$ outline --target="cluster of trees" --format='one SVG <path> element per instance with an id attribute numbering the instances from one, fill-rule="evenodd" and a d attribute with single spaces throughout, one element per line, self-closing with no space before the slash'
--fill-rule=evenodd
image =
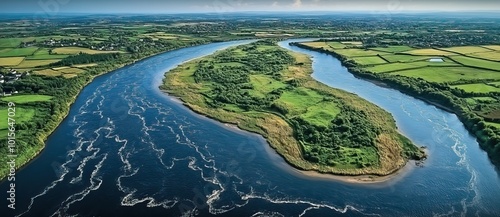
<path id="1" fill-rule="evenodd" d="M 118 53 L 110 53 L 94 54 L 80 53 L 80 54 L 72 56 L 67 57 L 59 61 L 51 64 L 49 65 L 53 67 L 58 66 L 69 66 L 77 64 L 84 64 L 100 62 L 112 61 L 117 59 L 122 54 Z"/>
<path id="2" fill-rule="evenodd" d="M 249 91 L 254 88 L 250 83 L 250 74 L 262 74 L 269 75 L 280 80 L 280 72 L 286 67 L 294 63 L 294 58 L 285 51 L 278 49 L 267 50 L 265 55 L 256 48 L 260 45 L 269 45 L 274 42 L 269 41 L 260 41 L 248 46 L 241 46 L 236 49 L 243 49 L 246 54 L 241 56 L 233 54 L 234 50 L 223 52 L 215 56 L 213 61 L 201 61 L 198 65 L 194 75 L 195 82 L 210 82 L 214 86 L 209 94 L 211 101 L 207 101 L 211 106 L 220 107 L 226 104 L 233 104 L 247 110 L 254 109 L 264 109 L 269 107 L 275 99 L 279 98 L 281 91 L 274 91 L 263 98 L 251 95 Z M 241 63 L 244 65 L 224 65 L 224 63 Z"/>
<path id="3" fill-rule="evenodd" d="M 294 129 L 294 133 L 297 139 L 305 144 L 314 147 L 303 154 L 306 160 L 324 165 L 328 165 L 340 158 L 345 158 L 340 150 L 341 147 L 346 147 L 358 149 L 361 148 L 376 148 L 375 140 L 382 130 L 370 122 L 366 114 L 362 111 L 357 110 L 341 103 L 341 113 L 336 116 L 328 127 L 314 125 L 306 121 L 299 117 L 292 118 L 290 121 Z M 364 164 L 359 167 L 366 167 L 371 166 L 370 164 Z"/>

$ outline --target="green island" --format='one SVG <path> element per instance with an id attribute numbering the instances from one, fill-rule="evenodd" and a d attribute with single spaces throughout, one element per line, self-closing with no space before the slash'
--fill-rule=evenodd
<path id="1" fill-rule="evenodd" d="M 330 54 L 342 61 L 343 65 L 347 67 L 349 71 L 357 76 L 384 84 L 405 93 L 418 98 L 457 115 L 469 131 L 476 136 L 482 148 L 487 151 L 490 158 L 494 162 L 499 162 L 500 156 L 500 46 L 494 45 L 419 48 L 400 45 L 388 45 L 381 47 L 368 46 L 359 41 L 356 45 L 342 43 L 337 40 L 319 40 L 314 42 L 294 43 L 294 45 L 304 48 Z"/>
<path id="2" fill-rule="evenodd" d="M 269 143 L 287 162 L 300 169 L 342 175 L 371 175 L 382 176 L 391 174 L 404 166 L 409 159 L 422 160 L 426 154 L 398 132 L 392 116 L 380 108 L 353 94 L 329 87 L 315 80 L 310 76 L 312 72 L 312 63 L 308 56 L 288 51 L 280 47 L 273 40 L 262 40 L 249 44 L 227 49 L 206 57 L 190 61 L 167 73 L 161 88 L 168 93 L 181 99 L 185 105 L 196 112 L 222 122 L 236 125 L 242 129 L 260 134 L 266 138 Z"/>

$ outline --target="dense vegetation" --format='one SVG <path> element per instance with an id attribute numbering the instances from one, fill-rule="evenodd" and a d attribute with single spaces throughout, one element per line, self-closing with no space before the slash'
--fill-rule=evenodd
<path id="1" fill-rule="evenodd" d="M 266 137 L 279 152 L 295 165 L 304 169 L 313 169 L 340 174 L 368 174 L 387 175 L 403 165 L 407 159 L 423 159 L 423 152 L 397 133 L 392 118 L 379 108 L 353 95 L 327 87 L 309 77 L 311 64 L 307 57 L 298 59 L 279 47 L 272 41 L 259 41 L 248 45 L 243 45 L 200 60 L 193 61 L 169 73 L 162 88 L 184 100 L 188 106 L 201 113 L 225 122 L 235 123 L 245 129 L 260 133 Z M 285 132 L 269 133 L 283 127 L 291 127 L 294 142 L 281 144 L 287 146 L 298 145 L 300 151 L 296 153 L 280 152 L 291 147 L 277 147 L 275 140 L 289 139 Z M 262 119 L 266 120 L 270 115 L 283 120 L 281 126 L 272 126 L 258 123 L 255 119 Z M 382 158 L 383 145 L 398 150 L 393 158 Z M 381 141 L 381 137 L 392 136 L 388 141 Z M 372 117 L 377 111 L 381 117 Z M 367 105 L 363 108 L 357 105 L 362 104 Z M 393 164 L 390 168 L 385 164 Z M 221 115 L 228 113 L 232 116 Z"/>

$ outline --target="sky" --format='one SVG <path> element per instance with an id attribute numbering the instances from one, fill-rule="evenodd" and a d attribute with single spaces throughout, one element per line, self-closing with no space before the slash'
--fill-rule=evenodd
<path id="1" fill-rule="evenodd" d="M 385 13 L 397 13 L 409 11 L 485 11 L 500 10 L 500 0 L 3 0 L 0 9 L 0 13 L 44 13 L 54 15 L 60 13 L 169 13 L 212 12 L 219 13 L 245 11 L 287 11 L 291 12 L 302 11 L 361 11 Z"/>

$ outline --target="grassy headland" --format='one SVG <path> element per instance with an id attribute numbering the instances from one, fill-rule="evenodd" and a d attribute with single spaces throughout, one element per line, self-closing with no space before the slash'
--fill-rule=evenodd
<path id="1" fill-rule="evenodd" d="M 292 165 L 301 169 L 343 175 L 388 175 L 403 167 L 409 159 L 423 159 L 425 155 L 422 150 L 415 146 L 406 138 L 398 133 L 392 116 L 380 108 L 353 94 L 327 86 L 311 78 L 312 69 L 310 59 L 304 55 L 284 50 L 271 41 L 260 41 L 247 45 L 243 45 L 216 53 L 210 56 L 188 62 L 167 73 L 161 88 L 170 94 L 179 97 L 186 106 L 199 113 L 226 123 L 234 124 L 243 129 L 263 135 L 272 147 Z"/>

